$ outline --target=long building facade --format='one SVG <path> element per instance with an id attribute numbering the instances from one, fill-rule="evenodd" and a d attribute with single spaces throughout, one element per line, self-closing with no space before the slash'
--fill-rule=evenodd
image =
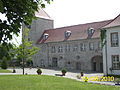
<path id="1" fill-rule="evenodd" d="M 33 66 L 39 67 L 52 68 L 64 68 L 72 70 L 91 71 L 103 72 L 103 63 L 101 46 L 100 33 L 100 29 L 112 21 L 110 20 L 109 20 L 97 22 L 76 25 L 64 27 L 54 29 L 53 26 L 53 21 L 43 10 L 39 12 L 42 14 L 37 13 L 38 17 L 38 19 L 33 21 L 30 29 L 29 36 L 28 40 L 33 41 L 33 45 L 39 47 L 40 49 L 38 53 L 33 56 Z"/>

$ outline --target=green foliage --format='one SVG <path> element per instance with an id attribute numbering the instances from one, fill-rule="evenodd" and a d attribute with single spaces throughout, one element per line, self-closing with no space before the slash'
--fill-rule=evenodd
<path id="1" fill-rule="evenodd" d="M 0 19 L 0 44 L 2 40 L 3 41 L 6 41 L 7 43 L 7 40 L 11 40 L 12 39 L 12 35 L 14 34 L 19 35 L 17 34 L 21 31 L 20 30 L 22 23 L 25 23 L 26 25 L 30 25 L 33 19 L 35 19 L 35 11 L 38 11 L 38 7 L 45 7 L 45 2 L 49 3 L 48 4 L 53 0 L 0 0 L 0 13 L 5 14 L 5 15 L 7 18 L 7 20 L 4 20 Z"/>
<path id="2" fill-rule="evenodd" d="M 65 73 L 68 71 L 66 69 L 61 69 L 63 70 L 60 72 Z"/>
<path id="3" fill-rule="evenodd" d="M 39 48 L 38 48 L 34 46 L 33 46 L 31 41 L 28 41 L 28 35 L 29 29 L 25 28 L 23 31 L 22 44 L 18 47 L 17 47 L 15 51 L 17 59 L 21 61 L 24 60 L 25 62 L 32 61 L 32 55 L 33 55 L 38 52 Z"/>
<path id="4" fill-rule="evenodd" d="M 6 16 L 7 20 L 2 20 L 0 17 L 0 60 L 1 58 L 1 61 L 4 56 L 8 58 L 8 60 L 12 57 L 10 53 L 12 48 L 12 44 L 8 42 L 8 41 L 12 39 L 14 34 L 18 36 L 21 29 L 22 23 L 25 23 L 26 25 L 30 25 L 32 21 L 32 20 L 36 18 L 35 15 L 35 11 L 38 11 L 39 8 L 37 7 L 41 7 L 41 8 L 45 7 L 45 5 L 46 1 L 49 5 L 52 0 L 0 0 L 0 14 L 4 14 Z"/>
<path id="5" fill-rule="evenodd" d="M 105 41 L 106 35 L 106 30 L 105 29 L 101 29 L 100 37 L 101 39 L 101 47 L 103 48 L 106 43 L 106 39 Z"/>
<path id="6" fill-rule="evenodd" d="M 12 71 L 4 69 L 0 69 L 0 73 L 12 73 Z"/>
<path id="7" fill-rule="evenodd" d="M 120 79 L 118 78 L 117 78 L 113 81 L 117 84 L 119 84 L 120 83 Z"/>
<path id="8" fill-rule="evenodd" d="M 120 75 L 117 75 L 110 74 L 106 75 L 111 77 L 112 76 L 116 78 L 120 78 Z"/>
<path id="9" fill-rule="evenodd" d="M 43 71 L 39 68 L 36 72 L 39 74 L 43 73 L 41 72 Z"/>
<path id="10" fill-rule="evenodd" d="M 10 53 L 10 49 L 13 49 L 13 44 L 9 43 L 4 43 L 0 44 L 0 58 L 2 61 L 4 56 L 5 58 L 6 56 L 7 60 L 10 60 L 13 55 L 14 54 Z"/>
<path id="11" fill-rule="evenodd" d="M 3 61 L 2 59 L 1 68 L 3 69 L 7 69 L 7 63 L 5 58 L 5 56 Z"/>

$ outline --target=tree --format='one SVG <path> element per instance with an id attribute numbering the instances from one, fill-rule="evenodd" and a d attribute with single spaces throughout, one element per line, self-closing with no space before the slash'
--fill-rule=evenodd
<path id="1" fill-rule="evenodd" d="M 28 41 L 28 34 L 29 30 L 30 29 L 26 28 L 23 30 L 22 43 L 19 47 L 16 48 L 16 54 L 17 60 L 18 58 L 21 62 L 22 60 L 23 70 L 23 75 L 24 73 L 24 67 L 25 63 L 33 61 L 32 60 L 32 55 L 33 55 L 39 51 L 39 48 L 32 45 L 32 41 Z"/>
<path id="2" fill-rule="evenodd" d="M 7 69 L 7 61 L 5 57 L 4 57 L 1 64 L 1 68 L 3 69 Z"/>
<path id="3" fill-rule="evenodd" d="M 22 23 L 25 23 L 26 25 L 30 25 L 33 19 L 35 19 L 35 11 L 38 11 L 39 7 L 45 8 L 44 7 L 46 2 L 50 4 L 50 2 L 53 0 L 0 0 L 0 13 L 5 15 L 7 18 L 7 20 L 4 20 L 0 19 L 0 50 L 1 48 L 0 53 L 0 59 L 2 60 L 4 55 L 5 56 L 8 58 L 10 58 L 11 57 L 9 53 L 9 51 L 12 47 L 12 44 L 8 42 L 10 41 L 8 40 L 11 40 L 14 33 L 15 35 L 16 33 L 17 37 L 21 29 Z M 3 50 L 5 51 L 2 51 Z"/>
<path id="4" fill-rule="evenodd" d="M 49 3 L 52 1 L 50 0 L 0 0 L 0 13 L 5 14 L 5 15 L 7 18 L 7 20 L 1 20 L 0 18 L 0 43 L 3 42 L 7 42 L 7 41 L 12 39 L 12 35 L 14 34 L 19 35 L 17 34 L 21 31 L 20 30 L 22 23 L 25 23 L 26 25 L 30 25 L 33 19 L 35 19 L 35 11 L 38 11 L 39 8 L 37 7 L 45 7 L 45 3 L 44 5 L 45 2 Z"/>

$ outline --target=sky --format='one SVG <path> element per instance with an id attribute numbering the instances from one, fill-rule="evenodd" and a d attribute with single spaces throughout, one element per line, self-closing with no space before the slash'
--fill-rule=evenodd
<path id="1" fill-rule="evenodd" d="M 81 24 L 93 22 L 107 20 L 115 18 L 116 16 L 120 14 L 120 0 L 54 0 L 50 5 L 46 5 L 46 8 L 44 9 L 48 14 L 54 21 L 54 26 L 55 28 L 67 26 L 79 24 Z"/>
<path id="2" fill-rule="evenodd" d="M 54 21 L 54 28 L 57 28 L 67 26 L 81 24 L 93 22 L 107 20 L 115 18 L 116 16 L 120 14 L 120 0 L 53 0 L 53 1 L 50 5 L 46 5 L 46 8 L 44 9 L 48 14 Z M 0 18 L 4 18 L 4 15 L 0 15 Z M 19 43 L 20 39 L 21 38 L 16 38 Z M 14 38 L 14 42 L 16 42 L 15 40 Z"/>

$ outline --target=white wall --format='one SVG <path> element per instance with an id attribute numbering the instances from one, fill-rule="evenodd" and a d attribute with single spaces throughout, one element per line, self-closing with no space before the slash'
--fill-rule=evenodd
<path id="1" fill-rule="evenodd" d="M 119 27 L 115 27 L 106 29 L 107 30 L 106 33 L 107 37 L 106 38 L 107 41 L 106 46 L 107 47 L 106 50 L 104 45 L 103 52 L 103 56 L 104 70 L 104 74 L 114 74 L 118 75 L 119 74 L 120 76 L 120 70 L 112 70 L 112 72 L 108 69 L 112 67 L 112 64 L 111 55 L 119 55 L 120 57 L 120 25 Z M 111 39 L 110 34 L 114 32 L 118 32 L 119 44 L 119 46 L 117 47 L 111 47 Z M 106 60 L 106 52 L 107 54 L 107 61 Z M 107 63 L 106 65 L 106 61 Z M 107 69 L 106 70 L 106 68 L 107 68 Z"/>

